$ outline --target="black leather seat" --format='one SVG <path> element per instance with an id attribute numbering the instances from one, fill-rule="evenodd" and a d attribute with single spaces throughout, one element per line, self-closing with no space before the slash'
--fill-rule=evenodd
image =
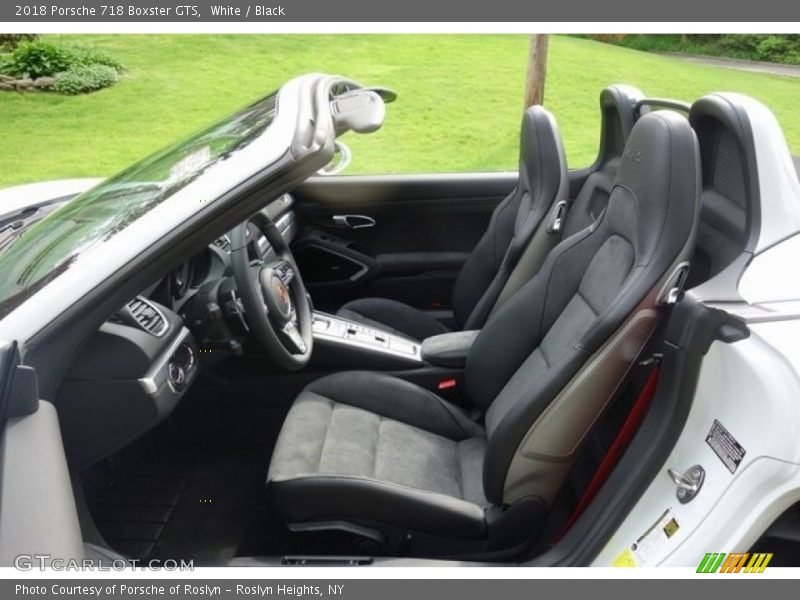
<path id="1" fill-rule="evenodd" d="M 419 540 L 418 552 L 454 551 L 454 547 L 472 551 L 505 548 L 525 542 L 535 531 L 564 481 L 586 434 L 635 360 L 657 322 L 663 300 L 676 273 L 690 256 L 698 219 L 700 168 L 696 137 L 686 119 L 676 113 L 661 111 L 643 116 L 632 131 L 607 206 L 596 222 L 560 243 L 550 254 L 538 274 L 489 319 L 471 348 L 466 363 L 466 393 L 483 416 L 472 419 L 464 410 L 417 386 L 385 374 L 357 372 L 332 375 L 313 382 L 299 395 L 284 422 L 269 469 L 267 491 L 280 515 L 293 527 L 339 527 L 342 523 L 371 528 L 388 537 Z"/>
<path id="2" fill-rule="evenodd" d="M 523 116 L 520 141 L 519 181 L 513 192 L 495 209 L 487 229 L 461 270 L 454 286 L 452 302 L 455 321 L 459 328 L 476 329 L 482 326 L 515 265 L 538 228 L 544 223 L 555 202 L 568 199 L 569 193 L 568 172 L 562 143 L 556 122 L 551 113 L 539 105 L 528 109 Z M 349 302 L 339 309 L 338 315 L 347 319 L 420 339 L 447 332 L 447 327 L 433 317 L 420 310 L 397 301 L 383 298 L 363 298 Z"/>

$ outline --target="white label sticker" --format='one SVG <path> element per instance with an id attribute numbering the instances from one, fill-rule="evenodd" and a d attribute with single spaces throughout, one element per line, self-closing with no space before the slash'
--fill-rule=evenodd
<path id="1" fill-rule="evenodd" d="M 630 549 L 640 565 L 645 565 L 658 558 L 658 555 L 678 530 L 679 526 L 677 521 L 672 513 L 671 509 L 667 509 L 660 517 L 641 537 L 631 544 Z"/>

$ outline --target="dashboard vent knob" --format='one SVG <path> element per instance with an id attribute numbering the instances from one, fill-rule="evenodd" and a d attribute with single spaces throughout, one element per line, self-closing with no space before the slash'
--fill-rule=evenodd
<path id="1" fill-rule="evenodd" d="M 231 242 L 227 236 L 224 236 L 214 240 L 213 244 L 224 252 L 229 253 L 230 251 Z"/>
<path id="2" fill-rule="evenodd" d="M 157 307 L 146 299 L 138 295 L 126 305 L 125 310 L 132 320 L 143 330 L 153 335 L 160 337 L 165 333 L 168 327 L 168 323 L 165 317 Z"/>

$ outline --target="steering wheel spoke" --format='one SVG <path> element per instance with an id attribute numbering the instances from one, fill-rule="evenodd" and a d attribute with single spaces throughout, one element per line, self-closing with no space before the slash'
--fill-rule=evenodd
<path id="1" fill-rule="evenodd" d="M 294 321 L 292 320 L 286 323 L 282 329 L 283 333 L 294 348 L 295 351 L 300 354 L 305 354 L 308 348 Z"/>
<path id="2" fill-rule="evenodd" d="M 248 269 L 250 276 L 252 282 L 257 285 L 259 282 L 260 275 L 263 268 L 263 264 L 259 261 L 254 261 L 249 264 Z"/>

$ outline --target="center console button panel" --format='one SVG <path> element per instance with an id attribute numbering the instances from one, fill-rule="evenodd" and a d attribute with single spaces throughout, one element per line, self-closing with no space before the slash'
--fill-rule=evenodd
<path id="1" fill-rule="evenodd" d="M 343 351 L 349 348 L 354 350 L 354 362 L 357 358 L 355 354 L 374 353 L 396 358 L 404 362 L 421 363 L 420 352 L 420 343 L 414 340 L 325 313 L 315 312 L 313 319 L 313 330 L 315 341 L 325 342 L 339 347 Z M 358 368 L 360 364 L 354 363 L 352 366 Z"/>

